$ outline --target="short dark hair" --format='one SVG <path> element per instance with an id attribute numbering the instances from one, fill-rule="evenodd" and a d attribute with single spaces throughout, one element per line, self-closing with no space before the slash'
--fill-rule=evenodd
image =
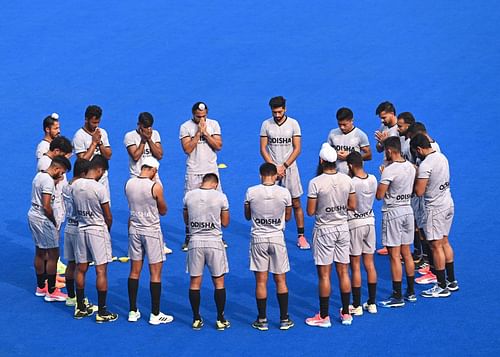
<path id="1" fill-rule="evenodd" d="M 348 120 L 352 120 L 353 118 L 353 113 L 351 109 L 344 107 L 343 107 L 339 109 L 338 110 L 336 114 L 337 121 Z"/>
<path id="2" fill-rule="evenodd" d="M 397 117 L 397 119 L 403 119 L 403 120 L 406 124 L 410 124 L 410 125 L 415 123 L 415 119 L 412 113 L 410 112 L 401 112 Z"/>
<path id="3" fill-rule="evenodd" d="M 261 176 L 273 176 L 277 174 L 277 170 L 276 166 L 272 163 L 264 163 L 260 166 L 259 171 Z"/>
<path id="4" fill-rule="evenodd" d="M 347 156 L 346 160 L 347 164 L 349 164 L 353 166 L 358 168 L 362 168 L 363 166 L 363 159 L 361 153 L 357 152 L 358 151 L 353 151 Z"/>
<path id="5" fill-rule="evenodd" d="M 151 113 L 147 112 L 141 112 L 139 115 L 138 119 L 138 123 L 141 124 L 142 124 L 143 127 L 148 128 L 152 126 L 154 122 L 154 119 Z"/>
<path id="6" fill-rule="evenodd" d="M 213 182 L 218 184 L 219 183 L 219 179 L 217 175 L 213 173 L 208 173 L 203 176 L 202 183 L 209 182 Z"/>
<path id="7" fill-rule="evenodd" d="M 58 136 L 51 141 L 49 148 L 50 151 L 53 151 L 57 149 L 64 153 L 71 153 L 73 148 L 70 140 L 63 136 Z"/>
<path id="8" fill-rule="evenodd" d="M 108 170 L 109 168 L 109 164 L 107 159 L 101 155 L 95 155 L 90 162 L 89 170 L 101 169 Z"/>
<path id="9" fill-rule="evenodd" d="M 411 140 L 410 142 L 410 146 L 411 150 L 416 151 L 416 148 L 419 147 L 425 149 L 431 148 L 431 144 L 427 136 L 421 133 L 417 133 Z"/>
<path id="10" fill-rule="evenodd" d="M 323 160 L 323 163 L 321 158 L 319 158 L 319 161 L 316 170 L 316 176 L 317 176 L 321 175 L 324 171 L 326 169 L 336 169 L 336 164 L 334 161 L 333 163 L 329 162 Z"/>
<path id="11" fill-rule="evenodd" d="M 199 101 L 195 103 L 194 104 L 192 107 L 192 111 L 193 115 L 197 110 L 206 110 L 208 113 L 208 106 L 203 102 Z M 200 108 L 204 108 L 205 109 L 200 109 Z"/>
<path id="12" fill-rule="evenodd" d="M 80 177 L 84 175 L 88 172 L 90 165 L 90 161 L 80 158 L 79 158 L 75 161 L 73 169 L 73 177 Z"/>
<path id="13" fill-rule="evenodd" d="M 95 105 L 89 105 L 86 109 L 85 114 L 85 118 L 89 119 L 93 117 L 100 118 L 101 118 L 102 114 L 102 110 L 99 106 Z"/>
<path id="14" fill-rule="evenodd" d="M 62 156 L 55 156 L 57 157 L 53 158 L 51 163 L 50 166 L 59 166 L 63 168 L 67 171 L 70 171 L 71 169 L 71 164 L 69 160 L 66 157 Z"/>
<path id="15" fill-rule="evenodd" d="M 408 129 L 408 136 L 412 137 L 417 134 L 420 133 L 427 133 L 426 128 L 424 124 L 420 122 L 416 122 L 412 124 L 411 124 Z"/>
<path id="16" fill-rule="evenodd" d="M 59 119 L 54 117 L 54 114 L 52 114 L 44 118 L 43 123 L 43 130 L 46 131 L 44 130 L 51 127 L 57 122 L 59 122 Z"/>
<path id="17" fill-rule="evenodd" d="M 269 104 L 270 107 L 273 108 L 277 108 L 281 107 L 285 108 L 286 106 L 286 99 L 282 96 L 278 96 L 270 99 Z"/>
<path id="18" fill-rule="evenodd" d="M 376 115 L 380 115 L 380 113 L 384 112 L 388 113 L 392 113 L 396 114 L 396 110 L 394 105 L 390 102 L 388 101 L 384 101 L 377 106 L 376 111 Z"/>
<path id="19" fill-rule="evenodd" d="M 383 143 L 384 144 L 384 148 L 389 148 L 394 149 L 400 152 L 401 152 L 401 142 L 399 137 L 393 136 L 389 136 L 391 137 L 386 138 Z"/>

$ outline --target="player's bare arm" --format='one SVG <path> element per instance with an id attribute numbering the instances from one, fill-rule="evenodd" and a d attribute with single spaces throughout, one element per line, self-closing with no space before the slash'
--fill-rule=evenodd
<path id="1" fill-rule="evenodd" d="M 379 183 L 377 189 L 376 195 L 376 199 L 379 200 L 383 199 L 389 187 L 390 186 L 382 183 Z"/>
<path id="2" fill-rule="evenodd" d="M 268 138 L 267 136 L 261 136 L 260 139 L 260 151 L 261 155 L 265 162 L 269 163 L 273 163 L 272 159 L 268 151 L 267 152 Z"/>
<path id="3" fill-rule="evenodd" d="M 157 206 L 159 214 L 163 216 L 166 215 L 168 209 L 167 204 L 164 198 L 163 191 L 163 187 L 159 184 L 155 183 L 152 188 L 152 193 L 157 203 Z"/>
<path id="4" fill-rule="evenodd" d="M 312 198 L 308 197 L 307 202 L 307 209 L 306 209 L 308 216 L 312 216 L 316 214 L 317 206 L 317 198 Z"/>
<path id="5" fill-rule="evenodd" d="M 184 208 L 183 211 L 183 218 L 185 225 L 188 225 L 189 219 L 188 211 L 187 208 Z"/>
<path id="6" fill-rule="evenodd" d="M 347 205 L 347 209 L 350 210 L 355 210 L 357 205 L 357 201 L 356 194 L 354 193 L 350 193 L 348 197 Z"/>
<path id="7" fill-rule="evenodd" d="M 109 232 L 111 230 L 112 222 L 113 221 L 111 212 L 109 202 L 108 202 L 101 204 L 101 206 L 104 219 L 107 226 Z"/>
<path id="8" fill-rule="evenodd" d="M 286 222 L 290 221 L 290 220 L 292 216 L 292 206 L 289 206 L 285 207 L 285 220 Z"/>
<path id="9" fill-rule="evenodd" d="M 372 154 L 371 149 L 369 145 L 365 146 L 360 148 L 360 149 L 362 156 L 363 161 L 370 161 L 372 158 Z"/>
<path id="10" fill-rule="evenodd" d="M 245 202 L 244 205 L 244 215 L 246 220 L 250 220 L 251 218 L 251 211 L 250 204 L 249 202 Z"/>
<path id="11" fill-rule="evenodd" d="M 189 155 L 196 147 L 201 137 L 201 135 L 200 131 L 197 131 L 193 137 L 188 136 L 181 139 L 181 144 L 184 152 Z"/>
<path id="12" fill-rule="evenodd" d="M 127 147 L 127 151 L 132 160 L 137 161 L 140 159 L 144 152 L 145 144 L 146 143 L 141 140 L 141 142 L 138 146 L 134 144 Z"/>
<path id="13" fill-rule="evenodd" d="M 429 180 L 426 177 L 425 179 L 421 178 L 417 178 L 415 182 L 414 190 L 415 194 L 419 197 L 422 197 L 424 194 Z"/>
<path id="14" fill-rule="evenodd" d="M 220 151 L 222 147 L 222 137 L 219 135 L 218 134 L 210 135 L 208 133 L 206 134 L 202 134 L 205 139 L 207 144 L 215 151 Z"/>
<path id="15" fill-rule="evenodd" d="M 110 160 L 110 159 L 112 155 L 112 151 L 110 146 L 104 146 L 104 145 L 101 140 L 101 142 L 98 145 L 99 148 L 102 156 L 108 160 Z"/>
<path id="16" fill-rule="evenodd" d="M 54 225 L 57 228 L 57 224 L 55 218 L 53 214 L 53 210 L 51 204 L 51 200 L 52 196 L 53 195 L 44 193 L 42 196 L 42 203 L 44 214 Z"/>
<path id="17" fill-rule="evenodd" d="M 293 150 L 288 159 L 287 158 L 283 164 L 286 168 L 292 165 L 300 154 L 301 150 L 301 137 L 299 136 L 295 136 L 292 138 L 292 142 Z"/>
<path id="18" fill-rule="evenodd" d="M 230 217 L 229 210 L 222 210 L 220 215 L 221 223 L 222 227 L 226 227 L 228 226 L 230 221 Z"/>

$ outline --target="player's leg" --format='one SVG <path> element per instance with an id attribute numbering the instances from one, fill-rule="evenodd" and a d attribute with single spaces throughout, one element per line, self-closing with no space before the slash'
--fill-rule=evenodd
<path id="1" fill-rule="evenodd" d="M 342 304 L 342 308 L 340 313 L 341 317 L 342 324 L 346 325 L 350 325 L 352 322 L 352 318 L 349 311 L 349 303 L 351 292 L 351 282 L 349 276 L 349 264 L 336 262 L 336 270 L 339 282 L 340 294 Z"/>
<path id="2" fill-rule="evenodd" d="M 378 303 L 383 307 L 401 307 L 405 305 L 402 293 L 402 273 L 401 252 L 401 248 L 398 244 L 397 246 L 388 246 L 388 248 L 390 263 L 392 283 L 392 292 L 391 296 L 387 299 Z"/>
<path id="3" fill-rule="evenodd" d="M 139 284 L 139 280 L 143 265 L 143 260 L 136 260 L 130 259 L 130 271 L 127 283 L 128 291 L 129 303 L 129 307 L 128 322 L 136 322 L 141 317 L 140 312 L 137 307 L 137 297 Z M 129 257 L 130 255 L 130 247 L 129 249 Z"/>
<path id="4" fill-rule="evenodd" d="M 267 320 L 266 308 L 267 306 L 267 291 L 268 271 L 256 271 L 254 272 L 256 284 L 255 291 L 256 301 L 258 312 L 258 319 L 262 321 Z"/>
<path id="5" fill-rule="evenodd" d="M 218 276 L 212 276 L 212 279 L 214 287 L 214 300 L 216 305 L 217 313 L 216 328 L 219 330 L 223 330 L 230 327 L 229 321 L 224 317 L 224 313 L 226 301 L 226 291 L 224 283 L 224 278 L 225 274 Z"/>
<path id="6" fill-rule="evenodd" d="M 202 279 L 202 275 L 197 276 L 191 276 L 190 278 L 189 295 L 189 299 L 193 315 L 193 326 L 192 324 L 193 329 L 200 329 L 203 325 L 203 321 L 200 314 L 200 304 L 201 298 L 200 291 Z"/>
<path id="7" fill-rule="evenodd" d="M 36 275 L 37 287 L 35 295 L 44 297 L 46 295 L 47 291 L 45 280 L 46 280 L 45 267 L 45 263 L 46 253 L 45 249 L 40 248 L 35 245 L 35 249 L 34 266 Z"/>
<path id="8" fill-rule="evenodd" d="M 58 301 L 66 301 L 67 297 L 65 293 L 61 292 L 60 289 L 56 288 L 57 263 L 59 259 L 59 247 L 52 248 L 46 249 L 47 257 L 47 263 L 46 267 L 47 271 L 47 293 L 44 299 L 49 302 Z"/>
<path id="9" fill-rule="evenodd" d="M 444 236 L 443 241 L 443 246 L 445 257 L 445 265 L 447 285 L 448 289 L 453 292 L 459 289 L 458 283 L 455 276 L 454 267 L 454 252 L 449 240 L 448 236 Z"/>
<path id="10" fill-rule="evenodd" d="M 361 286 L 362 282 L 360 264 L 361 266 L 361 257 L 358 255 L 351 255 L 350 258 L 351 277 L 352 289 L 352 293 L 353 301 L 350 309 L 350 313 L 354 315 L 362 315 L 361 301 Z M 357 310 L 361 310 L 359 314 Z"/>
<path id="11" fill-rule="evenodd" d="M 377 273 L 374 262 L 374 257 L 373 253 L 369 254 L 364 252 L 362 256 L 363 258 L 363 263 L 367 276 L 368 298 L 367 302 L 362 305 L 364 309 L 371 313 L 377 313 L 376 302 L 377 275 Z"/>
<path id="12" fill-rule="evenodd" d="M 85 295 L 84 291 L 85 285 L 86 274 L 88 270 L 89 264 L 87 261 L 82 263 L 77 263 L 75 280 L 76 284 L 76 293 L 77 303 L 75 313 L 75 318 L 80 318 L 86 316 L 88 316 L 87 311 L 84 300 L 85 299 Z M 78 316 L 83 315 L 80 317 Z"/>
<path id="13" fill-rule="evenodd" d="M 450 296 L 450 292 L 447 287 L 445 270 L 446 264 L 446 259 L 444 245 L 444 236 L 443 238 L 432 240 L 432 249 L 434 261 L 435 270 L 437 279 L 437 284 L 432 288 L 424 291 L 420 294 L 424 297 L 431 297 L 435 298 L 440 297 L 446 297 Z"/>
<path id="14" fill-rule="evenodd" d="M 286 274 L 285 273 L 281 274 L 273 274 L 274 280 L 276 285 L 277 297 L 280 310 L 280 330 L 286 330 L 294 326 L 294 323 L 290 320 L 288 312 L 288 298 L 289 300 L 288 288 L 286 282 Z"/>
<path id="15" fill-rule="evenodd" d="M 300 197 L 296 198 L 292 198 L 292 205 L 297 228 L 298 238 L 297 242 L 297 246 L 301 249 L 305 249 L 306 250 L 311 248 L 305 237 L 305 233 L 304 214 L 301 204 Z"/>
<path id="16" fill-rule="evenodd" d="M 329 302 L 331 291 L 331 278 L 332 265 L 317 265 L 317 271 L 319 282 L 319 290 L 320 312 L 320 317 L 323 319 L 329 316 Z"/>
<path id="17" fill-rule="evenodd" d="M 417 299 L 415 293 L 414 286 L 415 276 L 414 278 L 415 273 L 413 257 L 410 245 L 405 244 L 401 246 L 401 254 L 403 258 L 405 266 L 406 277 L 407 283 L 407 289 L 404 298 L 407 301 L 412 302 L 416 302 Z"/>

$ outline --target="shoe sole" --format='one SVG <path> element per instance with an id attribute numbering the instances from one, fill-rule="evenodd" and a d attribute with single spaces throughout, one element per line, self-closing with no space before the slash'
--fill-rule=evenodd
<path id="1" fill-rule="evenodd" d="M 173 322 L 174 319 L 173 318 L 168 320 L 162 321 L 153 321 L 149 320 L 149 324 L 157 326 L 157 325 L 166 324 Z"/>
<path id="2" fill-rule="evenodd" d="M 308 247 L 304 247 L 297 245 L 298 248 L 302 250 L 309 250 L 312 248 Z"/>
<path id="3" fill-rule="evenodd" d="M 258 330 L 261 331 L 268 331 L 269 328 L 267 327 L 259 327 L 252 325 L 253 328 Z"/>
<path id="4" fill-rule="evenodd" d="M 291 324 L 286 326 L 282 326 L 280 325 L 279 329 L 282 330 L 287 330 L 293 327 L 294 327 L 294 323 Z"/>
<path id="5" fill-rule="evenodd" d="M 350 321 L 346 321 L 342 320 L 341 323 L 341 324 L 345 326 L 349 326 L 352 325 L 352 320 Z"/>
<path id="6" fill-rule="evenodd" d="M 447 298 L 451 296 L 451 293 L 447 295 L 440 295 L 436 296 L 430 295 L 423 295 L 421 294 L 422 297 L 427 298 Z"/>
<path id="7" fill-rule="evenodd" d="M 304 322 L 309 326 L 316 327 L 327 328 L 331 327 L 331 323 L 327 324 L 319 324 Z"/>
<path id="8" fill-rule="evenodd" d="M 401 303 L 399 304 L 395 304 L 387 305 L 381 304 L 378 306 L 385 308 L 393 308 L 404 307 L 405 305 L 405 303 Z"/>
<path id="9" fill-rule="evenodd" d="M 47 298 L 47 296 L 43 299 L 47 302 L 64 302 L 66 301 L 65 297 L 64 299 L 56 298 Z"/>
<path id="10" fill-rule="evenodd" d="M 220 327 L 216 326 L 216 330 L 220 331 L 224 331 L 225 329 L 229 329 L 230 327 L 230 325 L 222 327 Z"/>
<path id="11" fill-rule="evenodd" d="M 455 292 L 459 291 L 459 287 L 453 288 L 448 287 L 448 290 L 451 292 Z"/>
<path id="12" fill-rule="evenodd" d="M 437 280 L 422 280 L 420 281 L 415 281 L 416 284 L 423 285 L 436 284 L 437 282 Z"/>
<path id="13" fill-rule="evenodd" d="M 103 323 L 113 322 L 117 320 L 118 318 L 118 317 L 114 319 L 98 320 L 96 320 L 96 323 L 102 324 Z"/>

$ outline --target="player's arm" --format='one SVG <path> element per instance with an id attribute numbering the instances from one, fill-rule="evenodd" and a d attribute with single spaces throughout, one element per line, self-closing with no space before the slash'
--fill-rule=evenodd
<path id="1" fill-rule="evenodd" d="M 389 185 L 383 183 L 379 183 L 377 188 L 376 195 L 377 200 L 379 200 L 383 199 L 389 187 Z"/>
<path id="2" fill-rule="evenodd" d="M 251 218 L 251 211 L 250 204 L 249 202 L 245 202 L 244 205 L 244 215 L 246 220 L 250 220 Z"/>
<path id="3" fill-rule="evenodd" d="M 355 192 L 349 194 L 347 204 L 347 209 L 350 210 L 355 210 L 357 205 L 357 200 Z"/>
<path id="4" fill-rule="evenodd" d="M 201 138 L 201 134 L 198 130 L 193 137 L 187 136 L 182 138 L 181 140 L 181 144 L 184 152 L 189 155 L 196 147 Z"/>
<path id="5" fill-rule="evenodd" d="M 372 154 L 371 149 L 369 145 L 361 147 L 360 148 L 360 149 L 363 161 L 370 161 L 372 158 Z"/>
<path id="6" fill-rule="evenodd" d="M 42 196 L 42 205 L 45 217 L 46 216 L 57 228 L 57 223 L 56 223 L 51 204 L 51 201 L 52 195 L 48 193 L 43 193 Z"/>
<path id="7" fill-rule="evenodd" d="M 98 146 L 102 156 L 108 160 L 110 160 L 112 155 L 112 151 L 110 146 L 105 146 L 102 141 L 98 143 Z"/>
<path id="8" fill-rule="evenodd" d="M 109 202 L 104 202 L 106 203 L 101 203 L 101 206 L 105 222 L 108 228 L 108 232 L 109 231 L 111 230 L 112 222 L 113 221 L 111 212 Z"/>
<path id="9" fill-rule="evenodd" d="M 230 221 L 230 217 L 229 210 L 221 210 L 220 218 L 221 220 L 221 224 L 223 227 L 227 227 L 228 226 Z"/>
<path id="10" fill-rule="evenodd" d="M 145 142 L 141 140 L 139 146 L 133 144 L 129 146 L 127 146 L 127 151 L 129 155 L 132 159 L 134 161 L 138 161 L 141 157 L 143 155 L 145 146 Z"/>
<path id="11" fill-rule="evenodd" d="M 163 216 L 166 215 L 167 211 L 167 204 L 164 198 L 163 191 L 163 187 L 159 184 L 155 183 L 152 188 L 152 194 L 156 201 L 159 214 Z"/>
<path id="12" fill-rule="evenodd" d="M 203 136 L 207 144 L 215 151 L 220 151 L 222 147 L 222 139 L 221 135 L 218 134 L 210 135 L 207 133 L 208 134 L 204 134 Z"/>
<path id="13" fill-rule="evenodd" d="M 317 204 L 317 198 L 314 198 L 308 197 L 307 202 L 307 209 L 306 209 L 308 216 L 312 216 L 316 214 Z"/>
<path id="14" fill-rule="evenodd" d="M 427 178 L 417 178 L 415 182 L 414 189 L 415 194 L 419 197 L 423 196 L 425 192 L 429 179 Z"/>
<path id="15" fill-rule="evenodd" d="M 290 220 L 292 216 L 292 206 L 289 206 L 285 207 L 285 220 L 286 222 L 290 221 Z"/>
<path id="16" fill-rule="evenodd" d="M 77 157 L 81 159 L 87 160 L 87 161 L 91 160 L 92 157 L 95 152 L 98 143 L 93 140 L 90 145 L 88 149 L 85 151 L 77 153 Z"/>
<path id="17" fill-rule="evenodd" d="M 288 159 L 285 160 L 284 165 L 286 167 L 291 166 L 295 161 L 299 155 L 301 151 L 301 137 L 299 136 L 293 136 L 292 141 L 293 150 Z"/>
<path id="18" fill-rule="evenodd" d="M 160 142 L 154 142 L 150 139 L 149 138 L 148 143 L 152 154 L 157 160 L 161 160 L 163 156 L 163 150 L 162 146 Z"/>
<path id="19" fill-rule="evenodd" d="M 267 136 L 261 136 L 260 139 L 260 153 L 265 162 L 269 163 L 273 163 L 272 159 L 268 151 L 267 152 L 268 138 Z"/>
<path id="20" fill-rule="evenodd" d="M 184 207 L 183 212 L 183 218 L 185 225 L 188 225 L 189 219 L 188 211 L 186 207 Z"/>

